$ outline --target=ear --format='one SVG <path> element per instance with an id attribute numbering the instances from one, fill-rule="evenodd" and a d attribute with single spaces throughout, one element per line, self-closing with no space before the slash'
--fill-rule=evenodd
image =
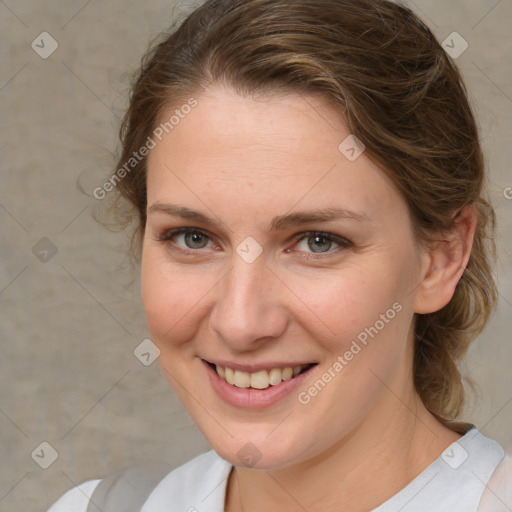
<path id="1" fill-rule="evenodd" d="M 432 313 L 441 309 L 448 304 L 455 292 L 456 287 L 468 263 L 473 243 L 474 235 L 477 224 L 477 215 L 475 205 L 469 205 L 462 209 L 456 217 L 454 228 L 449 231 L 439 233 L 439 238 L 430 250 L 425 250 L 423 257 L 423 278 L 417 290 L 414 311 L 420 314 Z"/>

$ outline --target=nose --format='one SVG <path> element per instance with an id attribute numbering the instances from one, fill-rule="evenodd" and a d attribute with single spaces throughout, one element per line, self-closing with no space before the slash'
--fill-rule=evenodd
<path id="1" fill-rule="evenodd" d="M 210 326 L 220 339 L 234 351 L 250 351 L 255 350 L 265 343 L 271 342 L 280 337 L 285 332 L 288 322 L 288 312 L 284 302 L 284 287 L 274 273 L 267 267 L 263 257 L 249 264 L 235 254 L 232 268 L 218 286 L 216 300 L 210 315 Z"/>

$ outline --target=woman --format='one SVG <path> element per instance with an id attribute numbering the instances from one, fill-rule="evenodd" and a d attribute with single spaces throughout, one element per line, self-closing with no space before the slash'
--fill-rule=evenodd
<path id="1" fill-rule="evenodd" d="M 485 198 L 483 158 L 474 119 L 460 73 L 426 26 L 408 8 L 382 0 L 208 0 L 144 58 L 121 131 L 122 152 L 113 182 L 139 222 L 143 305 L 162 372 L 213 449 L 156 481 L 142 510 L 255 511 L 381 511 L 498 510 L 506 503 L 502 488 L 492 487 L 505 459 L 503 449 L 472 426 L 458 421 L 465 394 L 457 366 L 472 339 L 483 329 L 495 305 L 497 293 L 492 274 L 494 212 Z M 102 509 L 117 499 L 94 480 L 68 492 L 50 511 Z"/>

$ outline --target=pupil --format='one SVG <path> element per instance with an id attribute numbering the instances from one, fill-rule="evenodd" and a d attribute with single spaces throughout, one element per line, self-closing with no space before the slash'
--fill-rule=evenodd
<path id="1" fill-rule="evenodd" d="M 324 237 L 320 236 L 316 236 L 309 239 L 315 241 L 312 243 L 308 243 L 308 244 L 310 248 L 314 252 L 325 252 L 329 250 L 331 245 L 331 241 Z M 325 251 L 319 250 L 316 249 L 325 249 Z"/>
<path id="2" fill-rule="evenodd" d="M 203 240 L 203 238 L 202 234 L 198 233 L 186 233 L 185 237 L 187 244 L 188 245 L 193 247 L 194 248 L 201 248 L 205 246 L 205 240 Z"/>

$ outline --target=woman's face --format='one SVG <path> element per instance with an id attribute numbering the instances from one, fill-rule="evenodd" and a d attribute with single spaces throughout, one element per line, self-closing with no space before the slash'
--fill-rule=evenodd
<path id="1" fill-rule="evenodd" d="M 160 350 L 159 363 L 165 377 L 213 448 L 232 464 L 276 469 L 323 455 L 356 432 L 379 430 L 394 417 L 401 400 L 412 395 L 412 321 L 417 299 L 416 290 L 424 272 L 425 260 L 412 237 L 410 219 L 404 200 L 381 171 L 351 139 L 344 120 L 321 99 L 292 94 L 254 99 L 238 96 L 233 90 L 216 87 L 197 97 L 197 101 L 151 151 L 148 160 L 148 219 L 143 241 L 142 293 L 150 334 Z"/>

